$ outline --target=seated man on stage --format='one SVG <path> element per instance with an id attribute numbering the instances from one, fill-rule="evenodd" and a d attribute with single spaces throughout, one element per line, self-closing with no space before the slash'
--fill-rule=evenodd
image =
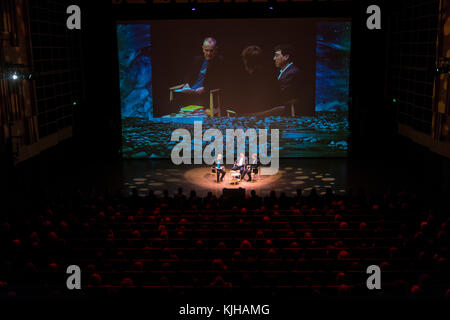
<path id="1" fill-rule="evenodd" d="M 246 170 L 244 174 L 244 178 L 246 173 L 247 174 L 249 178 L 248 181 L 250 181 L 252 180 L 251 175 L 253 172 L 254 174 L 258 173 L 258 170 L 260 163 L 256 153 L 252 154 L 252 160 L 250 160 Z"/>
<path id="2" fill-rule="evenodd" d="M 241 181 L 244 177 L 245 175 L 246 166 L 248 165 L 248 158 L 243 154 L 245 153 L 240 153 L 240 154 L 239 158 L 235 160 L 232 170 L 239 170 L 240 172 L 240 177 Z"/>
<path id="3" fill-rule="evenodd" d="M 218 154 L 216 158 L 216 163 L 215 167 L 212 168 L 216 170 L 217 178 L 217 183 L 222 182 L 224 177 L 226 173 L 225 169 L 222 165 L 223 161 L 222 160 L 222 154 Z M 219 177 L 220 175 L 220 179 Z"/>

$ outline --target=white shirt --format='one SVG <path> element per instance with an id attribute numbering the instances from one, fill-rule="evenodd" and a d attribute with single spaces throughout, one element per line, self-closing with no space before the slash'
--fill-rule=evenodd
<path id="1" fill-rule="evenodd" d="M 244 161 L 244 158 L 241 157 L 239 161 L 239 166 L 242 166 Z"/>
<path id="2" fill-rule="evenodd" d="M 280 70 L 280 75 L 279 73 L 278 80 L 279 80 L 283 72 L 290 67 L 293 63 L 294 62 L 290 62 L 285 68 Z"/>

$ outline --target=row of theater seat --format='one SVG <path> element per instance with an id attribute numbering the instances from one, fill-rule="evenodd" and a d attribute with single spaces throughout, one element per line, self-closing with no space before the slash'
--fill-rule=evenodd
<path id="1" fill-rule="evenodd" d="M 379 265 L 383 271 L 382 283 L 386 294 L 395 293 L 410 294 L 414 284 L 425 274 L 433 274 L 434 282 L 440 284 L 427 293 L 445 295 L 449 281 L 448 276 L 443 272 L 445 265 L 445 238 L 439 240 L 435 237 L 441 226 L 429 218 L 424 225 L 401 201 L 363 207 L 356 205 L 344 205 L 341 201 L 327 202 L 316 208 L 298 204 L 288 210 L 279 210 L 276 205 L 258 210 L 242 208 L 224 209 L 190 209 L 176 210 L 164 204 L 164 199 L 147 203 L 152 209 L 141 208 L 129 199 L 101 200 L 91 198 L 71 207 L 57 205 L 25 223 L 14 225 L 0 234 L 8 246 L 7 256 L 11 263 L 2 265 L 1 275 L 22 294 L 31 294 L 39 287 L 49 294 L 57 292 L 64 294 L 65 265 L 78 264 L 83 271 L 87 294 L 121 295 L 130 293 L 123 288 L 133 287 L 136 292 L 182 295 L 217 289 L 233 294 L 242 293 L 245 288 L 260 293 L 274 295 L 360 295 L 370 295 L 365 285 L 367 277 L 366 269 L 370 265 Z M 421 283 L 430 283 L 426 278 Z"/>

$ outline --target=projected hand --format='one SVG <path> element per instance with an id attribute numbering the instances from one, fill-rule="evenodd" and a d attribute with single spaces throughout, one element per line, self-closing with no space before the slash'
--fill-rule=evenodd
<path id="1" fill-rule="evenodd" d="M 182 88 L 174 90 L 174 92 L 186 94 L 194 94 L 195 92 L 195 90 L 191 89 L 189 83 L 186 83 Z"/>
<path id="2" fill-rule="evenodd" d="M 198 95 L 205 93 L 204 92 L 204 87 L 201 87 L 197 89 L 196 88 L 195 93 Z"/>

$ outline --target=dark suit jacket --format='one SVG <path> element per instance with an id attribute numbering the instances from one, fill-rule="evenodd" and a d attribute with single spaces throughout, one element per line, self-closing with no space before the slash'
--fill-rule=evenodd
<path id="1" fill-rule="evenodd" d="M 262 111 L 270 108 L 276 106 L 279 101 L 279 97 L 276 88 L 277 87 L 276 78 L 274 78 L 272 73 L 264 69 L 258 69 L 252 74 L 245 73 L 240 81 L 243 84 L 238 88 L 239 96 L 237 99 L 236 104 L 238 107 L 238 112 L 244 115 Z"/>
<path id="2" fill-rule="evenodd" d="M 301 84 L 301 77 L 300 70 L 293 64 L 287 68 L 282 74 L 279 80 L 281 103 L 285 103 L 290 100 L 296 98 L 300 98 Z"/>
<path id="3" fill-rule="evenodd" d="M 207 92 L 212 89 L 221 88 L 223 87 L 224 70 L 223 63 L 223 57 L 218 55 L 213 59 L 209 62 L 203 85 L 205 92 Z M 197 81 L 199 74 L 201 68 L 204 61 L 204 56 L 196 56 L 191 63 L 185 76 L 184 81 L 188 83 L 192 87 Z"/>
<path id="4" fill-rule="evenodd" d="M 254 159 L 252 159 L 254 158 L 250 159 L 248 164 L 251 165 L 252 168 L 256 168 L 259 167 L 260 164 L 259 159 L 259 158 L 256 159 L 256 163 L 254 163 Z"/>

